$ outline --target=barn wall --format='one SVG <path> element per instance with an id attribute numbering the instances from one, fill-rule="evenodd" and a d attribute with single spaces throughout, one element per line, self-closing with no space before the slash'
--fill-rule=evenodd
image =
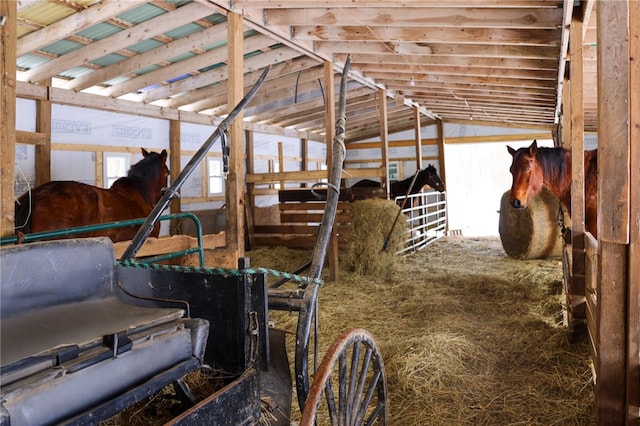
<path id="1" fill-rule="evenodd" d="M 132 152 L 131 165 L 141 159 L 140 147 L 154 150 L 169 149 L 169 121 L 165 120 L 55 104 L 52 107 L 52 137 L 51 180 L 72 180 L 100 186 L 97 176 L 97 164 L 96 152 Z M 202 218 L 204 233 L 216 233 L 225 228 L 223 208 L 225 201 L 224 189 L 220 195 L 209 197 L 203 184 L 206 177 L 206 161 L 202 161 L 193 171 L 181 188 L 181 207 L 183 211 L 195 212 Z M 294 138 L 254 133 L 255 172 L 263 173 L 280 164 L 278 144 L 283 143 L 283 169 L 287 171 L 303 170 L 301 141 Z M 35 145 L 17 144 L 16 149 L 16 175 L 14 183 L 14 192 L 17 197 L 35 185 Z M 181 169 L 185 167 L 193 156 L 215 129 L 211 126 L 188 123 L 181 123 Z M 36 131 L 36 102 L 31 100 L 16 99 L 16 130 Z M 324 143 L 309 140 L 306 170 L 317 170 L 325 164 L 326 150 Z M 278 203 L 276 191 L 270 194 L 256 196 L 256 205 L 262 207 L 272 206 Z M 221 158 L 221 145 L 219 141 L 210 149 L 208 156 Z M 169 234 L 168 223 L 162 223 L 161 235 Z M 259 188 L 267 188 L 269 185 L 255 185 Z"/>

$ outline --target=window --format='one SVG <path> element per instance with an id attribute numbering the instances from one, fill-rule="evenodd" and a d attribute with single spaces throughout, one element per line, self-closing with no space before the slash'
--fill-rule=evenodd
<path id="1" fill-rule="evenodd" d="M 107 188 L 111 187 L 114 182 L 119 178 L 127 175 L 127 173 L 130 167 L 130 163 L 131 159 L 129 154 L 121 153 L 123 154 L 105 153 L 104 156 L 104 181 Z"/>
<path id="2" fill-rule="evenodd" d="M 399 178 L 399 169 L 398 171 L 399 166 L 398 162 L 389 162 L 389 180 L 392 181 L 397 181 Z"/>
<path id="3" fill-rule="evenodd" d="M 219 158 L 209 158 L 207 171 L 208 175 L 208 196 L 218 195 L 223 193 L 223 189 L 222 160 Z"/>

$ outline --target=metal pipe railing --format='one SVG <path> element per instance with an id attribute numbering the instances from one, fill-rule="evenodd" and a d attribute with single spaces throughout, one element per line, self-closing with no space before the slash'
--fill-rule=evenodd
<path id="1" fill-rule="evenodd" d="M 99 231 L 116 228 L 140 225 L 144 223 L 146 218 L 133 219 L 95 224 L 63 229 L 25 234 L 21 241 L 22 243 L 26 243 L 48 239 L 52 239 Z M 185 218 L 191 219 L 194 223 L 196 228 L 197 247 L 184 250 L 169 254 L 147 259 L 142 262 L 146 263 L 151 263 L 156 261 L 169 259 L 192 253 L 199 252 L 199 257 L 200 265 L 204 267 L 204 252 L 202 226 L 200 220 L 195 214 L 188 212 L 173 214 L 162 216 L 157 220 L 169 220 Z M 0 239 L 0 245 L 10 244 L 14 244 L 18 242 L 18 236 L 13 236 Z"/>

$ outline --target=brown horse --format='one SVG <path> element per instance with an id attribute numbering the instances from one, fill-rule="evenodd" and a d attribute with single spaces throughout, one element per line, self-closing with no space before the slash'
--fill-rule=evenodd
<path id="1" fill-rule="evenodd" d="M 440 192 L 445 192 L 445 184 L 439 176 L 436 169 L 433 165 L 429 164 L 425 169 L 420 170 L 413 185 L 409 194 L 417 194 L 423 187 L 427 185 Z M 413 176 L 401 181 L 395 182 L 390 185 L 390 196 L 393 198 L 406 195 L 413 179 Z M 375 187 L 380 187 L 381 183 L 377 181 L 366 179 L 359 181 L 352 185 L 352 188 Z"/>
<path id="2" fill-rule="evenodd" d="M 507 146 L 508 151 L 513 157 L 510 169 L 513 179 L 509 202 L 515 208 L 525 208 L 531 197 L 540 191 L 543 185 L 556 196 L 567 211 L 571 215 L 571 187 L 572 175 L 570 150 L 557 147 L 551 148 L 537 147 L 537 141 L 535 141 L 527 148 L 521 148 L 517 150 Z M 585 200 L 585 215 L 586 229 L 597 239 L 597 150 L 584 152 Z"/>
<path id="3" fill-rule="evenodd" d="M 147 217 L 162 195 L 162 189 L 166 187 L 169 170 L 166 165 L 167 153 L 165 149 L 161 153 L 149 152 L 142 148 L 143 159 L 131 167 L 126 177 L 122 177 L 115 181 L 109 190 L 73 181 L 52 181 L 36 187 L 20 196 L 15 204 L 16 218 L 16 233 L 31 233 Z M 132 239 L 140 226 L 129 226 L 69 236 L 65 238 L 99 236 L 109 236 L 114 242 Z M 160 230 L 157 223 L 152 235 L 157 236 Z"/>

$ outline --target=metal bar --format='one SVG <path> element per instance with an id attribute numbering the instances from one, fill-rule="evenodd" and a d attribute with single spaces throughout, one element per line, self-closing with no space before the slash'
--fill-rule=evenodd
<path id="1" fill-rule="evenodd" d="M 343 163 L 346 152 L 344 141 L 346 118 L 346 89 L 350 66 L 350 56 L 348 56 L 343 69 L 335 134 L 332 149 L 332 161 L 329 179 L 329 185 L 323 218 L 319 228 L 313 250 L 310 271 L 310 278 L 320 279 L 335 218 L 340 192 L 340 185 Z M 300 407 L 304 407 L 309 389 L 309 365 L 308 361 L 309 351 L 309 341 L 311 334 L 312 321 L 317 313 L 317 298 L 318 286 L 314 281 L 306 287 L 302 306 L 300 312 L 296 335 L 297 342 L 295 356 L 295 369 L 297 394 Z M 326 102 L 334 102 L 330 98 Z"/>
<path id="2" fill-rule="evenodd" d="M 177 195 L 180 188 L 198 164 L 207 153 L 211 147 L 230 125 L 236 117 L 252 99 L 263 83 L 271 67 L 267 67 L 253 87 L 220 124 L 186 165 L 169 188 L 165 190 L 163 195 L 140 228 L 128 247 L 122 255 L 121 260 L 129 260 L 134 258 L 146 239 L 152 231 L 154 225 L 162 213 L 168 206 L 173 198 Z"/>

